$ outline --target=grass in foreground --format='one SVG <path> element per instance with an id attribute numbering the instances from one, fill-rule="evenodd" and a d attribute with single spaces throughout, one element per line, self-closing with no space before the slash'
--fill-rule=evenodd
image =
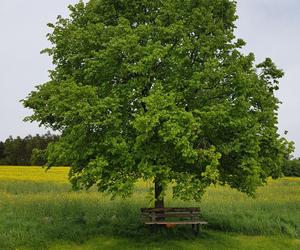
<path id="1" fill-rule="evenodd" d="M 151 234 L 148 228 L 142 225 L 140 221 L 139 209 L 150 205 L 147 200 L 147 183 L 139 185 L 133 197 L 127 200 L 119 199 L 112 201 L 106 196 L 95 191 L 83 192 L 72 192 L 67 180 L 68 168 L 54 168 L 46 173 L 39 167 L 0 167 L 0 249 L 146 249 L 300 249 L 300 178 L 285 178 L 275 181 L 270 181 L 269 185 L 258 190 L 257 199 L 252 199 L 226 187 L 210 187 L 201 204 L 192 202 L 184 203 L 167 198 L 167 206 L 201 206 L 204 218 L 210 224 L 204 231 L 200 238 L 195 238 L 190 228 L 186 226 L 178 227 L 172 230 L 164 231 L 157 234 Z"/>

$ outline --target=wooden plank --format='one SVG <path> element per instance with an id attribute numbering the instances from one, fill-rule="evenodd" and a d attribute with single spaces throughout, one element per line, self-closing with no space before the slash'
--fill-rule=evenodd
<path id="1" fill-rule="evenodd" d="M 167 213 L 167 211 L 172 212 L 172 211 L 176 212 L 183 211 L 190 211 L 188 212 L 193 211 L 200 212 L 200 208 L 193 207 L 189 207 L 183 208 L 184 207 L 180 208 L 141 208 L 141 211 L 144 212 L 162 212 L 166 211 Z"/>
<path id="2" fill-rule="evenodd" d="M 201 213 L 198 211 L 189 211 L 183 210 L 185 211 L 145 211 L 147 212 L 143 211 L 140 213 L 144 215 L 155 214 L 191 214 L 198 215 Z"/>
<path id="3" fill-rule="evenodd" d="M 192 207 L 187 207 L 183 208 L 141 208 L 141 217 L 142 219 L 144 224 L 149 225 L 193 225 L 194 230 L 195 228 L 199 229 L 199 226 L 208 224 L 208 222 L 200 220 L 200 208 Z M 180 222 L 176 220 L 181 219 Z M 173 222 L 172 218 L 174 218 Z M 167 219 L 170 218 L 170 220 Z"/>
<path id="4" fill-rule="evenodd" d="M 187 207 L 185 208 L 141 208 L 141 212 L 182 212 L 180 211 L 187 212 L 200 212 L 200 208 L 192 207 Z"/>
<path id="5" fill-rule="evenodd" d="M 209 223 L 205 221 L 155 221 L 151 222 L 145 222 L 145 224 L 151 225 L 149 224 L 155 225 L 153 224 L 160 225 L 167 225 L 165 224 L 172 225 L 194 225 L 192 224 L 196 225 L 198 224 L 205 225 Z"/>
<path id="6" fill-rule="evenodd" d="M 149 214 L 142 214 L 142 216 L 147 217 L 165 218 L 173 218 L 171 217 L 178 218 L 193 218 L 198 217 L 201 215 L 198 213 L 164 213 L 158 214 L 160 213 L 155 213 L 154 215 L 151 213 L 147 213 Z"/>

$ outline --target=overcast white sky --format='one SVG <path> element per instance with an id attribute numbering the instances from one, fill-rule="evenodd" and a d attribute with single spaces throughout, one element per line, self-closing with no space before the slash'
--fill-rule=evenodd
<path id="1" fill-rule="evenodd" d="M 55 21 L 56 16 L 60 14 L 64 16 L 68 13 L 66 8 L 68 4 L 77 2 L 77 0 L 0 0 L 0 122 L 0 140 L 4 140 L 10 135 L 15 136 L 19 135 L 23 137 L 29 134 L 43 133 L 47 132 L 35 124 L 26 123 L 21 120 L 29 113 L 22 106 L 19 100 L 24 98 L 37 85 L 48 80 L 48 71 L 51 67 L 51 59 L 45 55 L 39 55 L 41 50 L 49 46 L 46 37 L 48 30 L 46 23 Z M 279 129 L 281 133 L 285 130 L 289 131 L 288 138 L 296 143 L 295 156 L 300 156 L 300 117 L 297 112 L 300 105 L 298 77 L 297 73 L 300 71 L 300 0 L 238 0 L 238 12 L 239 18 L 236 31 L 237 37 L 242 38 L 247 42 L 245 52 L 254 52 L 259 63 L 266 57 L 271 57 L 280 68 L 284 69 L 285 75 L 281 82 L 281 88 L 278 95 L 282 103 L 279 114 Z"/>

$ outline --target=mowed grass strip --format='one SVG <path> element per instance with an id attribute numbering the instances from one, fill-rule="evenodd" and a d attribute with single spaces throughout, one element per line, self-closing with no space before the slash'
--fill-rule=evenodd
<path id="1" fill-rule="evenodd" d="M 144 241 L 125 238 L 101 237 L 94 238 L 80 245 L 62 242 L 57 242 L 48 247 L 52 250 L 93 250 L 97 249 L 102 250 L 131 250 L 133 249 L 138 250 L 142 249 L 171 250 L 180 250 L 184 249 L 193 250 L 220 250 L 224 249 L 233 250 L 251 250 L 255 249 L 262 250 L 299 250 L 300 244 L 300 240 L 292 239 L 286 237 L 262 236 L 248 236 L 228 233 L 215 232 L 208 230 L 203 237 L 190 239 L 182 239 L 178 240 L 170 239 L 145 239 Z"/>
<path id="2" fill-rule="evenodd" d="M 201 203 L 173 201 L 169 192 L 166 202 L 167 206 L 200 206 L 203 211 L 203 216 L 209 223 L 200 238 L 194 238 L 190 227 L 184 226 L 154 234 L 140 222 L 140 208 L 150 206 L 148 199 L 149 195 L 147 190 L 151 187 L 151 183 L 140 182 L 133 196 L 129 199 L 116 199 L 112 201 L 109 196 L 99 193 L 94 189 L 87 191 L 73 192 L 67 180 L 68 168 L 54 168 L 46 172 L 40 167 L 0 167 L 0 249 L 58 249 L 118 249 L 118 245 L 125 249 L 295 249 L 299 248 L 300 214 L 300 178 L 283 178 L 275 181 L 271 180 L 268 185 L 258 190 L 256 199 L 249 198 L 245 195 L 226 187 L 218 186 L 209 188 Z M 14 179 L 14 172 L 18 173 Z"/>

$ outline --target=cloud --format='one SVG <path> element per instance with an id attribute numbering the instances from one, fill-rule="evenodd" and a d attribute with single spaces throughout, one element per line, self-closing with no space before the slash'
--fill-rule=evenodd
<path id="1" fill-rule="evenodd" d="M 285 75 L 281 82 L 280 89 L 276 96 L 284 103 L 280 106 L 279 115 L 279 130 L 282 134 L 284 130 L 289 130 L 288 138 L 296 142 L 296 147 L 295 156 L 300 156 L 300 133 L 299 129 L 300 125 L 300 118 L 297 114 L 300 103 L 299 92 L 300 94 L 300 87 L 298 73 L 300 69 L 300 65 L 299 61 L 300 55 L 300 34 L 299 30 L 300 16 L 300 1 L 296 0 L 288 0 L 284 1 L 278 0 L 238 0 L 237 7 L 239 18 L 236 24 L 237 25 L 236 36 L 244 39 L 247 43 L 244 52 L 255 52 L 257 63 L 267 57 L 271 57 L 279 67 L 285 71 Z"/>

